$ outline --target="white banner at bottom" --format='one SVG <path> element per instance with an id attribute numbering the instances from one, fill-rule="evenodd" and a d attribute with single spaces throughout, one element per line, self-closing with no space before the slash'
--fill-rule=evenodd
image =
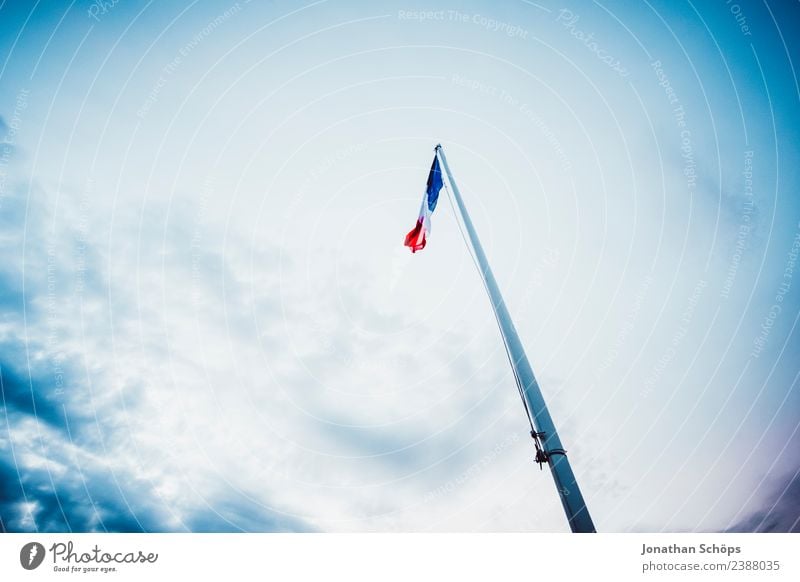
<path id="1" fill-rule="evenodd" d="M 102 581 L 203 579 L 307 581 L 314 578 L 380 581 L 439 580 L 600 580 L 734 580 L 769 581 L 800 580 L 800 536 L 793 534 L 389 534 L 7 534 L 0 536 L 0 580 L 51 580 Z"/>

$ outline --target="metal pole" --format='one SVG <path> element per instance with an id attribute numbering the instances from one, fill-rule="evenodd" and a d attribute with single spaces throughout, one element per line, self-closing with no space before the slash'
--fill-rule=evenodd
<path id="1" fill-rule="evenodd" d="M 533 436 L 540 440 L 544 456 L 549 466 L 572 532 L 577 533 L 592 533 L 596 531 L 580 490 L 535 377 L 509 313 L 456 184 L 450 171 L 442 146 L 437 144 L 436 150 L 448 179 L 452 187 L 452 191 L 472 246 L 505 342 L 515 375 L 520 383 L 524 400 L 538 434 Z"/>

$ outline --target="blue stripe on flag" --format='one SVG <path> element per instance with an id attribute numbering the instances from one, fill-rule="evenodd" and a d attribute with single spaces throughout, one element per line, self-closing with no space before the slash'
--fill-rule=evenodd
<path id="1" fill-rule="evenodd" d="M 442 175 L 439 166 L 438 156 L 435 156 L 432 164 L 427 183 L 427 198 L 429 211 L 433 212 L 437 204 L 440 190 L 443 185 Z"/>

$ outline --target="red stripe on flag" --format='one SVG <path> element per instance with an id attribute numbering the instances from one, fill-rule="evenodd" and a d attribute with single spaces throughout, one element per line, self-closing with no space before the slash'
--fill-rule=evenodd
<path id="1" fill-rule="evenodd" d="M 424 218 L 420 216 L 414 228 L 406 235 L 404 244 L 410 248 L 413 254 L 414 253 L 425 248 L 426 243 L 425 230 L 423 226 Z"/>

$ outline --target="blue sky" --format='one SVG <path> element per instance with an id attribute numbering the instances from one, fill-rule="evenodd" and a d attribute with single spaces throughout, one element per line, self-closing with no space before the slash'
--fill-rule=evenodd
<path id="1" fill-rule="evenodd" d="M 798 19 L 796 3 L 571 2 L 361 3 L 339 1 L 146 3 L 121 0 L 113 3 L 0 3 L 0 376 L 0 530 L 18 531 L 567 531 L 552 479 L 532 462 L 533 447 L 487 298 L 460 235 L 449 200 L 440 200 L 427 249 L 413 256 L 401 244 L 415 218 L 435 144 L 443 144 L 600 531 L 797 531 L 800 512 L 798 317 L 800 312 L 797 40 L 790 25 Z"/>

